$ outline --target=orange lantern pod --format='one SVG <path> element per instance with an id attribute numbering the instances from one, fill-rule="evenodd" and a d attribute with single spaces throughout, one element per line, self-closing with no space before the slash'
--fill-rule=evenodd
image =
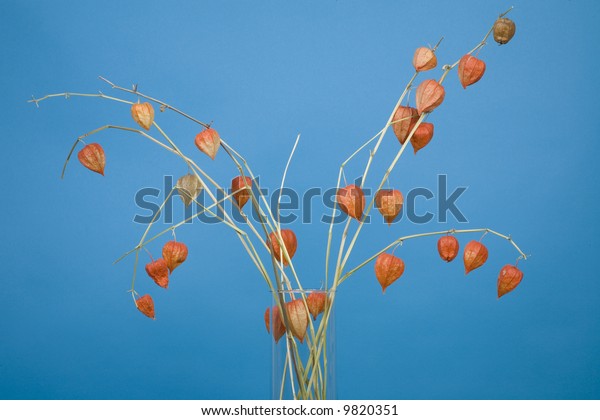
<path id="1" fill-rule="evenodd" d="M 292 230 L 288 229 L 281 229 L 281 235 L 282 241 L 284 245 L 290 260 L 292 259 L 296 252 L 297 248 L 297 240 L 296 236 Z M 275 232 L 271 232 L 267 241 L 267 245 L 275 259 L 280 262 L 283 262 L 284 265 L 288 265 L 288 262 L 283 253 L 281 249 L 277 234 Z"/>
<path id="2" fill-rule="evenodd" d="M 233 178 L 231 188 L 233 196 L 237 204 L 239 209 L 241 210 L 251 197 L 252 179 L 249 177 L 236 176 L 238 177 Z M 245 178 L 245 183 L 243 182 Z"/>
<path id="3" fill-rule="evenodd" d="M 105 154 L 103 148 L 97 143 L 90 143 L 83 148 L 78 154 L 78 158 L 81 163 L 87 168 L 91 170 L 104 176 L 105 160 Z"/>
<path id="4" fill-rule="evenodd" d="M 499 298 L 515 289 L 519 284 L 523 277 L 523 273 L 515 266 L 507 264 L 500 271 L 497 283 L 498 297 Z"/>
<path id="5" fill-rule="evenodd" d="M 437 65 L 437 59 L 433 50 L 429 48 L 425 47 L 421 47 L 416 49 L 413 59 L 413 66 L 417 72 L 426 71 L 435 68 Z"/>
<path id="6" fill-rule="evenodd" d="M 299 339 L 301 343 L 303 342 L 306 332 L 309 320 L 308 313 L 305 305 L 302 299 L 296 299 L 286 303 L 286 308 L 289 325 L 291 332 L 295 337 Z"/>
<path id="7" fill-rule="evenodd" d="M 308 295 L 307 299 L 307 304 L 309 311 L 313 317 L 314 320 L 316 320 L 318 315 L 324 311 L 327 298 L 327 294 L 325 292 L 317 291 L 313 291 Z"/>
<path id="8" fill-rule="evenodd" d="M 397 138 L 403 145 L 409 134 L 413 128 L 418 119 L 419 114 L 416 108 L 409 107 L 403 106 L 399 106 L 396 110 L 392 119 L 392 128 Z"/>
<path id="9" fill-rule="evenodd" d="M 135 300 L 135 303 L 138 310 L 146 316 L 152 319 L 155 319 L 155 313 L 154 304 L 152 299 L 150 295 L 146 294 L 147 295 L 142 296 Z"/>
<path id="10" fill-rule="evenodd" d="M 432 123 L 422 122 L 417 128 L 414 133 L 411 139 L 411 143 L 413 147 L 415 155 L 420 149 L 425 147 L 431 140 L 433 136 L 434 132 L 434 126 Z"/>
<path id="11" fill-rule="evenodd" d="M 219 149 L 220 145 L 220 137 L 217 131 L 211 128 L 207 128 L 196 135 L 195 142 L 196 146 L 204 153 L 206 154 L 214 160 Z"/>
<path id="12" fill-rule="evenodd" d="M 131 113 L 132 117 L 136 123 L 146 130 L 150 130 L 154 120 L 154 110 L 151 104 L 147 102 L 143 103 L 137 103 L 132 105 L 131 109 Z"/>
<path id="13" fill-rule="evenodd" d="M 442 236 L 438 241 L 437 245 L 438 251 L 440 256 L 444 261 L 449 262 L 455 259 L 458 254 L 459 250 L 459 242 L 454 236 L 448 235 L 446 236 Z"/>
<path id="14" fill-rule="evenodd" d="M 185 261 L 188 255 L 188 250 L 187 246 L 183 243 L 175 241 L 169 241 L 163 246 L 162 253 L 163 258 L 165 261 L 169 270 L 171 273 L 180 265 Z"/>
<path id="15" fill-rule="evenodd" d="M 160 258 L 147 264 L 145 267 L 147 273 L 154 281 L 157 285 L 163 288 L 168 288 L 169 278 L 169 269 L 166 262 L 163 258 Z"/>
<path id="16" fill-rule="evenodd" d="M 443 102 L 445 95 L 445 91 L 443 86 L 433 79 L 425 80 L 417 87 L 415 96 L 418 113 L 421 114 L 425 112 L 431 112 Z"/>
<path id="17" fill-rule="evenodd" d="M 382 288 L 383 293 L 385 293 L 386 288 L 396 281 L 403 274 L 405 267 L 403 260 L 391 254 L 383 253 L 378 256 L 375 265 L 375 271 L 376 277 Z"/>
<path id="18" fill-rule="evenodd" d="M 464 251 L 463 258 L 465 269 L 465 275 L 472 271 L 482 266 L 486 261 L 488 257 L 488 251 L 486 247 L 480 242 L 472 240 L 465 247 Z"/>
<path id="19" fill-rule="evenodd" d="M 269 307 L 266 310 L 264 316 L 267 331 L 270 335 L 272 333 L 276 344 L 285 333 L 286 329 L 283 323 L 278 306 L 274 306 L 272 312 Z M 274 326 L 271 332 L 271 324 Z M 272 321 L 271 318 L 271 311 L 272 313 Z"/>
<path id="20" fill-rule="evenodd" d="M 382 215 L 386 223 L 391 224 L 400 212 L 403 204 L 403 197 L 401 192 L 397 190 L 390 190 L 379 190 L 376 195 L 375 200 L 375 204 L 379 211 Z"/>
<path id="21" fill-rule="evenodd" d="M 460 59 L 457 72 L 460 82 L 464 89 L 480 80 L 484 74 L 486 67 L 485 62 L 469 54 L 467 54 Z"/>
<path id="22" fill-rule="evenodd" d="M 342 211 L 353 218 L 360 221 L 365 205 L 365 198 L 362 189 L 356 185 L 349 185 L 345 187 L 338 189 L 337 195 L 336 197 Z"/>

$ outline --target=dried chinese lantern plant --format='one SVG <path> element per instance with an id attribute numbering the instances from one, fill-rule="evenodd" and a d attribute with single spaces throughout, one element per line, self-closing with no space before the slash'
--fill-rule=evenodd
<path id="1" fill-rule="evenodd" d="M 175 192 L 179 194 L 185 206 L 195 203 L 200 210 L 186 219 L 150 236 L 160 213 L 156 213 L 137 244 L 116 262 L 134 253 L 135 260 L 130 292 L 137 309 L 147 317 L 155 319 L 155 304 L 150 294 L 139 295 L 135 272 L 143 251 L 152 243 L 175 231 L 204 212 L 217 218 L 237 236 L 249 257 L 273 294 L 276 304 L 264 312 L 265 327 L 277 343 L 283 338 L 294 367 L 284 371 L 293 387 L 294 398 L 318 399 L 327 397 L 323 370 L 327 364 L 326 331 L 338 287 L 360 269 L 374 261 L 374 278 L 384 292 L 402 277 L 411 263 L 394 254 L 398 246 L 411 239 L 431 236 L 438 237 L 437 248 L 440 258 L 447 263 L 452 262 L 462 249 L 456 235 L 482 233 L 480 240 L 471 240 L 462 248 L 465 273 L 470 273 L 486 263 L 490 252 L 482 240 L 487 234 L 506 239 L 518 252 L 517 261 L 528 258 L 510 237 L 487 228 L 436 231 L 402 236 L 351 269 L 347 267 L 367 217 L 375 205 L 390 228 L 402 231 L 402 225 L 392 226 L 404 203 L 401 189 L 383 188 L 410 142 L 415 152 L 431 147 L 435 126 L 426 120 L 443 105 L 446 92 L 444 84 L 451 71 L 457 66 L 458 82 L 464 89 L 480 81 L 486 69 L 484 61 L 478 56 L 492 33 L 498 43 L 506 45 L 515 34 L 515 23 L 505 17 L 512 8 L 500 16 L 481 41 L 457 61 L 441 67 L 441 74 L 437 79 L 430 76 L 416 84 L 417 77 L 424 73 L 431 74 L 438 64 L 436 53 L 441 41 L 434 47 L 418 47 L 413 56 L 414 74 L 407 84 L 383 128 L 355 151 L 340 166 L 337 184 L 336 204 L 332 212 L 333 217 L 339 210 L 348 216 L 340 227 L 330 223 L 326 248 L 324 281 L 320 290 L 306 294 L 293 262 L 294 255 L 306 248 L 300 235 L 280 224 L 279 209 L 272 211 L 249 164 L 213 127 L 162 101 L 140 92 L 136 87 L 129 90 L 100 77 L 116 91 L 134 96 L 132 100 L 103 94 L 59 93 L 32 100 L 36 105 L 48 98 L 82 96 L 106 99 L 120 105 L 127 104 L 135 126 L 131 127 L 107 124 L 78 137 L 69 153 L 63 168 L 63 176 L 71 156 L 79 146 L 83 145 L 77 156 L 83 167 L 103 175 L 106 164 L 104 149 L 97 143 L 84 144 L 84 139 L 106 130 L 132 133 L 181 158 L 187 169 L 166 197 L 160 210 Z M 162 257 L 155 260 L 151 255 L 144 265 L 148 278 L 138 289 L 160 288 L 167 289 L 175 270 L 188 260 L 188 246 L 174 238 L 162 243 Z M 202 128 L 188 140 L 197 147 L 196 155 L 185 155 L 156 121 L 155 106 L 162 112 L 171 111 L 198 124 Z M 383 141 L 395 141 L 386 135 L 390 127 L 397 139 L 398 152 L 391 160 L 381 181 L 367 184 L 369 171 Z M 522 282 L 523 274 L 517 265 L 506 264 L 501 268 L 496 285 L 498 298 L 512 291 Z M 361 156 L 361 152 L 367 156 L 363 174 L 355 174 L 360 183 L 341 187 L 341 179 L 345 179 L 344 168 L 348 162 Z M 209 175 L 212 165 L 227 165 L 231 160 L 231 176 L 225 182 L 232 187 L 227 190 Z M 224 209 L 226 200 L 242 216 L 241 222 Z M 300 137 L 297 138 L 280 183 L 283 190 L 287 170 Z M 297 357 L 299 346 L 308 346 L 308 361 Z M 250 204 L 258 216 L 258 220 L 248 218 L 245 211 Z M 407 102 L 408 93 L 414 89 L 415 108 Z M 229 191 L 224 198 L 217 199 L 216 190 Z M 197 199 L 203 191 L 209 204 L 200 203 Z M 364 192 L 366 184 L 375 194 L 368 198 Z M 338 246 L 334 246 L 334 237 L 339 237 Z M 337 257 L 333 258 L 332 253 L 337 247 Z M 190 258 L 195 258 L 192 248 Z"/>

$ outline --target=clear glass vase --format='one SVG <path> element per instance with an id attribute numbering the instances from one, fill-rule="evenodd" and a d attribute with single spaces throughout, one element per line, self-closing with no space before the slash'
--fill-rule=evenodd
<path id="1" fill-rule="evenodd" d="M 272 399 L 336 399 L 335 362 L 335 328 L 334 295 L 332 291 L 312 290 L 294 290 L 272 293 L 272 303 L 266 319 L 269 323 L 272 339 Z M 286 308 L 283 313 L 280 308 Z"/>

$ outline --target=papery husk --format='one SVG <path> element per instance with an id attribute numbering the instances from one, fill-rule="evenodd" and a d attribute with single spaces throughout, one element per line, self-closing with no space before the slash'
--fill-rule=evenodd
<path id="1" fill-rule="evenodd" d="M 413 128 L 419 117 L 418 109 L 404 106 L 399 106 L 396 110 L 392 119 L 392 128 L 397 138 L 403 145 L 408 136 Z"/>
<path id="2" fill-rule="evenodd" d="M 251 177 L 247 177 L 237 176 L 232 181 L 231 189 L 234 199 L 237 204 L 239 209 L 241 210 L 251 197 L 252 179 Z M 245 177 L 246 183 L 243 182 Z"/>
<path id="3" fill-rule="evenodd" d="M 200 180 L 197 175 L 193 174 L 186 174 L 178 179 L 176 185 L 179 195 L 183 202 L 186 207 L 190 205 L 198 196 L 202 190 L 203 186 Z"/>
<path id="4" fill-rule="evenodd" d="M 296 252 L 297 248 L 297 240 L 296 236 L 292 230 L 288 229 L 281 229 L 281 238 L 287 252 L 290 260 L 292 259 Z M 278 239 L 277 233 L 271 232 L 267 241 L 267 246 L 271 251 L 273 256 L 277 261 L 281 262 L 285 265 L 288 265 L 288 262 L 280 246 Z"/>
<path id="5" fill-rule="evenodd" d="M 438 240 L 437 245 L 438 251 L 440 256 L 444 261 L 449 262 L 455 259 L 458 254 L 460 246 L 458 241 L 455 236 L 447 235 L 448 236 L 443 236 Z"/>
<path id="6" fill-rule="evenodd" d="M 140 297 L 135 300 L 135 303 L 138 310 L 146 316 L 154 320 L 155 318 L 155 314 L 154 303 L 150 295 L 146 294 L 146 295 Z"/>
<path id="7" fill-rule="evenodd" d="M 389 189 L 385 190 L 378 191 L 375 198 L 375 205 L 384 218 L 385 222 L 389 225 L 391 224 L 401 211 L 403 203 L 403 197 L 401 191 Z"/>
<path id="8" fill-rule="evenodd" d="M 78 154 L 78 158 L 82 165 L 94 172 L 98 173 L 104 176 L 104 170 L 106 161 L 104 151 L 100 144 L 96 143 L 90 143 L 80 150 Z"/>
<path id="9" fill-rule="evenodd" d="M 403 260 L 391 254 L 383 253 L 377 257 L 375 264 L 375 271 L 376 277 L 382 288 L 383 294 L 389 286 L 402 276 L 405 268 Z"/>
<path id="10" fill-rule="evenodd" d="M 318 315 L 324 311 L 327 299 L 327 293 L 320 291 L 312 291 L 305 300 L 307 300 L 307 304 L 309 311 L 315 320 L 317 319 Z"/>
<path id="11" fill-rule="evenodd" d="M 511 20 L 503 17 L 496 20 L 493 29 L 493 36 L 495 41 L 502 45 L 508 43 L 513 37 L 516 31 L 516 27 L 515 23 Z"/>
<path id="12" fill-rule="evenodd" d="M 430 80 L 425 80 L 417 87 L 415 95 L 416 101 L 416 106 L 419 114 L 427 112 L 431 112 L 443 102 L 445 95 L 445 88 L 435 80 L 429 79 Z"/>
<path id="13" fill-rule="evenodd" d="M 522 271 L 515 266 L 508 264 L 501 269 L 498 278 L 497 285 L 498 299 L 516 288 L 520 283 L 523 277 Z"/>
<path id="14" fill-rule="evenodd" d="M 163 288 L 168 288 L 169 280 L 169 270 L 168 266 L 166 262 L 163 258 L 161 258 L 146 264 L 145 269 L 147 273 L 154 281 L 157 285 Z"/>
<path id="15" fill-rule="evenodd" d="M 308 313 L 305 305 L 302 299 L 295 299 L 291 301 L 286 303 L 286 308 L 288 320 L 290 325 L 288 326 L 293 336 L 299 339 L 301 343 L 303 342 L 306 332 L 309 321 Z"/>
<path id="16" fill-rule="evenodd" d="M 163 246 L 162 253 L 163 258 L 165 261 L 169 270 L 171 273 L 180 265 L 185 261 L 188 255 L 188 248 L 184 243 L 175 241 L 169 241 Z"/>
<path id="17" fill-rule="evenodd" d="M 426 146 L 431 140 L 434 134 L 434 124 L 426 122 L 422 122 L 417 128 L 414 133 L 411 139 L 411 143 L 413 147 L 415 154 L 420 150 Z"/>
<path id="18" fill-rule="evenodd" d="M 338 190 L 336 197 L 341 210 L 353 218 L 360 221 L 365 205 L 365 198 L 362 189 L 356 185 L 349 185 Z"/>
<path id="19" fill-rule="evenodd" d="M 464 89 L 480 80 L 483 76 L 486 68 L 485 62 L 482 60 L 469 54 L 466 54 L 460 59 L 457 72 L 460 82 Z"/>
<path id="20" fill-rule="evenodd" d="M 432 49 L 425 47 L 421 47 L 416 49 L 413 58 L 413 65 L 416 71 L 419 72 L 426 71 L 435 68 L 437 65 L 437 59 L 435 53 Z"/>
<path id="21" fill-rule="evenodd" d="M 154 120 L 154 110 L 151 104 L 147 102 L 143 103 L 137 103 L 132 105 L 131 109 L 131 113 L 132 117 L 136 123 L 146 130 L 150 130 Z"/>
<path id="22" fill-rule="evenodd" d="M 202 131 L 196 135 L 195 142 L 196 146 L 204 153 L 206 154 L 214 160 L 218 151 L 220 147 L 220 137 L 217 131 L 211 128 L 207 128 Z"/>
<path id="23" fill-rule="evenodd" d="M 465 268 L 465 275 L 472 271 L 480 267 L 487 261 L 488 255 L 488 251 L 486 247 L 480 242 L 473 240 L 472 239 L 465 247 L 463 256 L 463 260 Z"/>

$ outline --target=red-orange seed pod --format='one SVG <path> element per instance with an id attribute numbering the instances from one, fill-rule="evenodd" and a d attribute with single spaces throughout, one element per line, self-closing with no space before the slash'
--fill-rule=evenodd
<path id="1" fill-rule="evenodd" d="M 382 288 L 383 293 L 385 293 L 386 288 L 396 281 L 403 274 L 405 267 L 403 260 L 393 255 L 385 253 L 381 253 L 378 257 L 375 264 L 375 271 L 376 277 Z"/>
<path id="2" fill-rule="evenodd" d="M 433 79 L 425 80 L 417 87 L 415 96 L 416 98 L 416 103 L 419 114 L 426 112 L 431 112 L 443 102 L 445 95 L 445 91 L 443 86 Z"/>
<path id="3" fill-rule="evenodd" d="M 351 217 L 360 221 L 365 205 L 365 198 L 362 189 L 356 185 L 348 185 L 348 186 L 338 189 L 337 196 L 337 201 L 340 205 L 340 209 Z"/>
<path id="4" fill-rule="evenodd" d="M 309 320 L 308 313 L 305 305 L 303 299 L 296 299 L 286 303 L 286 308 L 289 325 L 291 332 L 295 337 L 299 339 L 301 343 L 303 342 L 306 332 Z"/>
<path id="5" fill-rule="evenodd" d="M 146 294 L 146 295 L 140 297 L 135 301 L 137 309 L 146 316 L 152 319 L 155 319 L 155 313 L 154 304 L 152 299 L 150 295 Z"/>
<path id="6" fill-rule="evenodd" d="M 296 252 L 297 248 L 297 240 L 296 236 L 292 230 L 288 229 L 281 229 L 281 238 L 287 252 L 290 260 L 292 259 Z M 281 248 L 279 243 L 277 234 L 275 232 L 271 232 L 267 241 L 267 245 L 271 251 L 274 258 L 278 261 L 283 262 L 284 265 L 288 265 L 288 262 Z"/>
<path id="7" fill-rule="evenodd" d="M 414 133 L 411 139 L 411 143 L 413 147 L 415 155 L 420 149 L 425 147 L 431 140 L 434 134 L 434 124 L 426 122 L 422 122 L 417 128 Z"/>
<path id="8" fill-rule="evenodd" d="M 166 261 L 162 258 L 160 258 L 147 264 L 145 267 L 147 273 L 154 281 L 157 285 L 163 288 L 168 288 L 169 278 L 169 270 Z"/>
<path id="9" fill-rule="evenodd" d="M 399 106 L 396 110 L 392 119 L 392 128 L 397 138 L 403 145 L 414 126 L 418 118 L 419 113 L 415 108 L 403 106 Z"/>
<path id="10" fill-rule="evenodd" d="M 103 148 L 97 143 L 90 143 L 83 148 L 78 154 L 78 158 L 81 163 L 87 168 L 99 174 L 104 175 L 105 162 L 105 154 Z"/>
<path id="11" fill-rule="evenodd" d="M 415 51 L 413 59 L 413 66 L 417 72 L 426 71 L 435 68 L 437 64 L 437 59 L 433 50 L 429 48 L 425 47 L 420 47 Z"/>
<path id="12" fill-rule="evenodd" d="M 265 312 L 264 317 L 265 322 L 267 331 L 272 334 L 276 344 L 284 334 L 286 330 L 282 320 L 278 306 L 274 306 L 272 312 L 270 308 L 267 308 Z M 271 331 L 271 325 L 275 326 Z M 270 318 L 272 313 L 272 319 Z"/>
<path id="13" fill-rule="evenodd" d="M 169 270 L 171 273 L 180 265 L 185 261 L 188 255 L 188 250 L 187 246 L 183 243 L 175 241 L 169 241 L 163 246 L 162 253 L 163 258 L 165 261 Z"/>
<path id="14" fill-rule="evenodd" d="M 382 215 L 386 223 L 391 224 L 401 211 L 403 203 L 403 197 L 401 191 L 388 189 L 389 190 L 381 190 L 377 192 L 375 199 L 375 204 L 379 211 Z"/>
<path id="15" fill-rule="evenodd" d="M 137 103 L 132 105 L 131 109 L 131 113 L 132 117 L 136 123 L 146 130 L 150 129 L 153 123 L 154 119 L 154 110 L 151 104 L 147 102 L 143 103 Z"/>
<path id="16" fill-rule="evenodd" d="M 467 274 L 471 271 L 482 266 L 486 261 L 488 257 L 488 251 L 486 247 L 480 242 L 472 240 L 465 246 L 463 258 L 465 269 L 465 274 Z"/>
<path id="17" fill-rule="evenodd" d="M 324 311 L 326 303 L 327 297 L 327 293 L 319 291 L 313 291 L 308 295 L 307 299 L 307 304 L 309 311 L 313 317 L 314 320 L 316 320 L 317 316 Z"/>
<path id="18" fill-rule="evenodd" d="M 480 80 L 484 74 L 486 67 L 485 62 L 469 54 L 464 55 L 459 62 L 458 71 L 457 71 L 460 82 L 464 89 Z"/>
<path id="19" fill-rule="evenodd" d="M 437 245 L 439 254 L 441 258 L 447 262 L 453 261 L 458 254 L 459 250 L 459 242 L 454 236 L 448 235 L 446 236 L 442 236 L 438 241 Z"/>
<path id="20" fill-rule="evenodd" d="M 233 178 L 231 188 L 233 197 L 237 204 L 239 209 L 242 209 L 251 197 L 252 179 L 249 177 L 236 176 L 238 177 Z M 245 178 L 245 183 L 243 182 Z"/>
<path id="21" fill-rule="evenodd" d="M 499 298 L 515 289 L 521 281 L 523 277 L 523 273 L 515 266 L 508 264 L 501 269 L 499 275 L 497 285 L 498 294 L 498 298 Z"/>
<path id="22" fill-rule="evenodd" d="M 220 137 L 217 131 L 211 128 L 207 128 L 202 131 L 196 136 L 195 141 L 196 146 L 204 153 L 206 154 L 214 160 L 219 149 L 220 145 Z"/>

